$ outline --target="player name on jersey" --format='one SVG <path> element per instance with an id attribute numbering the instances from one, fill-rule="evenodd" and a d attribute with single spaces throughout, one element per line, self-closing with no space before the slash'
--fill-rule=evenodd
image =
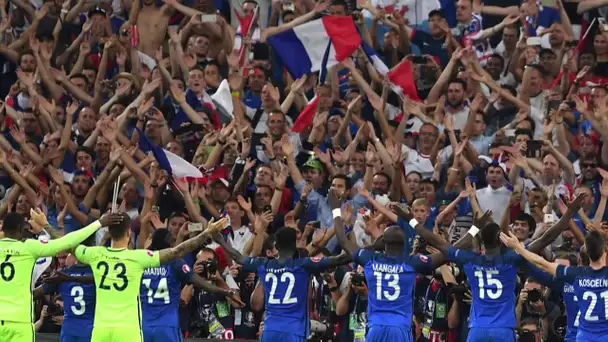
<path id="1" fill-rule="evenodd" d="M 153 276 L 166 276 L 167 274 L 167 269 L 162 267 L 158 267 L 160 268 L 149 268 L 144 271 L 144 275 Z"/>
<path id="2" fill-rule="evenodd" d="M 373 263 L 372 266 L 373 271 L 387 273 L 396 274 L 405 272 L 403 265 L 393 265 L 383 264 Z"/>
<path id="3" fill-rule="evenodd" d="M 608 279 L 588 279 L 584 278 L 582 279 L 578 278 L 578 283 L 580 287 L 603 287 L 608 288 Z"/>

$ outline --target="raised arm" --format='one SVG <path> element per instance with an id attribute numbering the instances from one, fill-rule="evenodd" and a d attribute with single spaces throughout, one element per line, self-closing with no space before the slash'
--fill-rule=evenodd
<path id="1" fill-rule="evenodd" d="M 356 253 L 359 248 L 355 243 L 346 236 L 345 227 L 343 219 L 342 219 L 340 207 L 341 207 L 341 202 L 332 189 L 330 189 L 328 196 L 328 201 L 332 209 L 332 213 L 334 218 L 334 228 L 336 236 L 340 245 L 350 256 L 354 258 Z"/>
<path id="2" fill-rule="evenodd" d="M 211 235 L 224 229 L 228 223 L 227 218 L 223 218 L 216 222 L 212 219 L 208 224 L 206 229 L 200 234 L 183 242 L 175 247 L 163 249 L 159 253 L 160 264 L 166 264 L 172 261 L 183 257 L 187 254 L 194 251 L 202 246 L 208 239 Z"/>
<path id="3" fill-rule="evenodd" d="M 246 262 L 247 257 L 243 255 L 238 251 L 235 249 L 228 243 L 225 240 L 219 233 L 212 235 L 213 240 L 220 245 L 224 251 L 226 251 L 232 260 L 241 265 L 242 265 Z"/>
<path id="4" fill-rule="evenodd" d="M 509 232 L 509 234 L 500 233 L 500 237 L 501 241 L 508 247 L 513 249 L 519 254 L 527 260 L 544 271 L 554 276 L 556 275 L 556 271 L 558 264 L 550 262 L 546 260 L 542 257 L 526 249 L 513 234 Z"/>
<path id="5" fill-rule="evenodd" d="M 55 256 L 58 252 L 75 248 L 79 244 L 93 234 L 100 228 L 103 226 L 113 225 L 122 222 L 123 217 L 122 214 L 108 214 L 103 216 L 100 220 L 94 222 L 83 228 L 70 233 L 58 239 L 49 241 L 44 243 L 34 240 L 26 240 L 31 253 L 37 258 Z"/>
<path id="6" fill-rule="evenodd" d="M 543 249 L 550 244 L 565 230 L 569 227 L 570 221 L 574 215 L 581 207 L 584 199 L 587 193 L 580 193 L 568 206 L 566 213 L 561 217 L 559 221 L 550 228 L 540 237 L 534 241 L 528 246 L 528 250 L 533 253 L 539 253 Z"/>

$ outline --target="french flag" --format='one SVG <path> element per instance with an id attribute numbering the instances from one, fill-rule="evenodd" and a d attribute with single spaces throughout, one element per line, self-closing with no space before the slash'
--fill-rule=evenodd
<path id="1" fill-rule="evenodd" d="M 270 37 L 268 41 L 293 77 L 297 79 L 309 73 L 332 67 L 353 54 L 361 44 L 361 38 L 351 16 L 325 16 L 325 17 L 308 22 Z"/>
<path id="2" fill-rule="evenodd" d="M 140 138 L 139 143 L 140 148 L 145 152 L 152 151 L 153 154 L 158 163 L 160 168 L 167 171 L 170 176 L 180 179 L 203 179 L 203 173 L 187 161 L 173 153 L 150 142 L 143 132 L 136 128 L 138 130 Z"/>
<path id="3" fill-rule="evenodd" d="M 391 89 L 398 94 L 407 96 L 410 99 L 414 101 L 421 101 L 421 100 L 418 94 L 414 79 L 413 67 L 411 61 L 406 59 L 390 70 L 388 68 L 373 48 L 366 43 L 362 42 L 362 47 L 367 56 L 370 60 L 377 71 L 382 75 L 388 77 L 391 84 Z"/>
<path id="4" fill-rule="evenodd" d="M 534 18 L 530 16 L 526 16 L 525 21 L 526 32 L 528 37 L 534 37 L 538 36 L 536 30 L 535 20 Z"/>
<path id="5" fill-rule="evenodd" d="M 313 124 L 314 117 L 318 106 L 319 98 L 315 95 L 308 105 L 303 109 L 294 123 L 292 130 L 294 132 L 300 133 L 304 131 L 308 128 Z"/>

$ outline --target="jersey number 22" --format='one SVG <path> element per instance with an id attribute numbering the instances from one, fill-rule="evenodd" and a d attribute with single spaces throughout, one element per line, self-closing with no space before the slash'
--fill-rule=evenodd
<path id="1" fill-rule="evenodd" d="M 268 304 L 295 304 L 298 302 L 297 298 L 292 296 L 293 289 L 295 285 L 295 277 L 293 273 L 289 272 L 285 272 L 280 275 L 280 278 L 276 275 L 272 273 L 267 273 L 265 277 L 265 282 L 270 284 L 270 291 L 268 300 Z M 276 290 L 279 282 L 282 284 L 288 284 L 284 295 L 282 299 L 275 297 Z"/>

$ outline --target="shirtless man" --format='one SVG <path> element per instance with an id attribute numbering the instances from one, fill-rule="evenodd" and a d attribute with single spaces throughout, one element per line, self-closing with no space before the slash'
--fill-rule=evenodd
<path id="1" fill-rule="evenodd" d="M 143 53 L 153 57 L 158 48 L 163 44 L 171 16 L 174 14 L 174 9 L 170 4 L 165 4 L 161 7 L 157 8 L 155 0 L 143 0 L 143 8 L 141 5 L 141 0 L 134 0 L 132 6 L 129 21 L 130 24 L 138 25 L 139 39 L 139 44 L 137 48 Z"/>

